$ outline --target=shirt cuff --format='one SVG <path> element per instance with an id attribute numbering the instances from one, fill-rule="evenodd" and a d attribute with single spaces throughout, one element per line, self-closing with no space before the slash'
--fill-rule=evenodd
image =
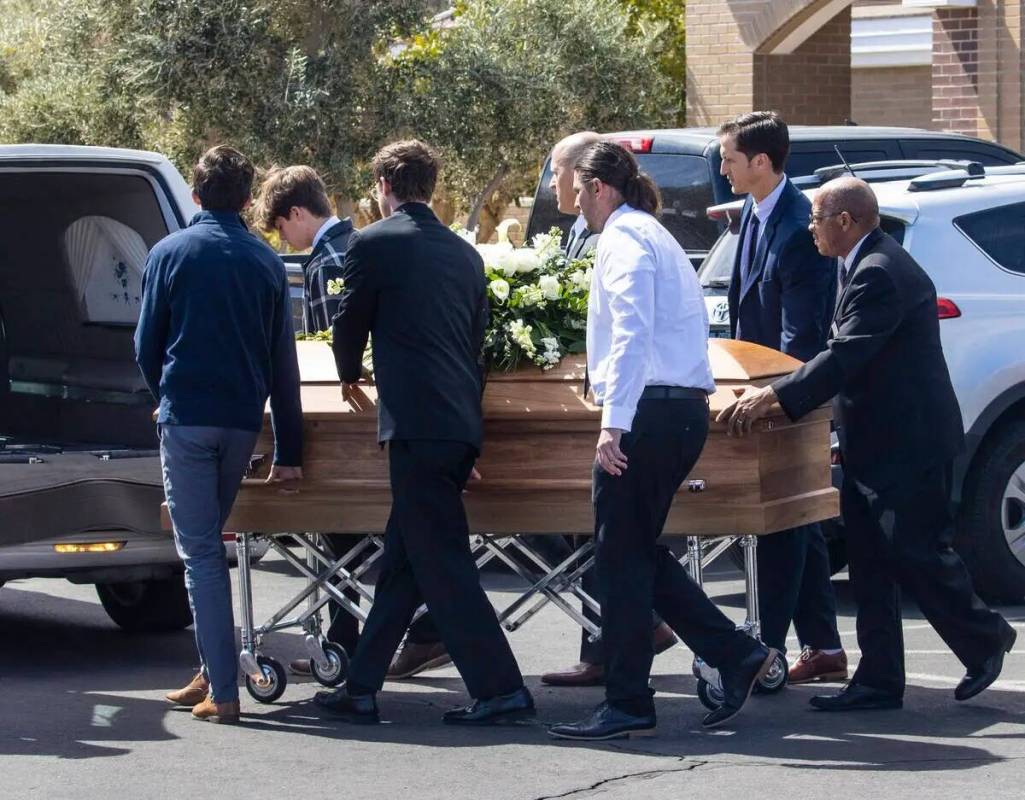
<path id="1" fill-rule="evenodd" d="M 636 412 L 636 407 L 630 408 L 611 405 L 602 405 L 602 417 L 601 428 L 614 428 L 630 432 L 633 418 Z"/>

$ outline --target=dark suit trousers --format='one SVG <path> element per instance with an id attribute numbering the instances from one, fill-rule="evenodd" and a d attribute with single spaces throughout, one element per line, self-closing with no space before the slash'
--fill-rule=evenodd
<path id="1" fill-rule="evenodd" d="M 340 644 L 351 658 L 355 652 L 359 637 L 359 626 L 356 618 L 331 599 L 328 603 L 329 625 L 327 633 L 328 640 Z M 335 533 L 324 535 L 327 550 L 336 558 L 341 557 L 359 544 L 365 538 L 363 534 L 346 534 Z M 441 641 L 429 614 L 424 614 L 412 624 L 407 635 L 410 641 L 420 643 Z M 346 569 L 351 571 L 360 566 L 373 551 L 369 548 L 347 564 Z M 357 606 L 360 602 L 360 596 L 354 589 L 346 588 L 342 593 Z M 338 585 L 339 579 L 331 579 L 332 585 Z"/>
<path id="2" fill-rule="evenodd" d="M 858 607 L 857 632 L 862 655 L 853 682 L 902 695 L 905 687 L 904 654 L 901 612 L 901 588 L 913 594 L 923 614 L 967 669 L 976 668 L 999 649 L 1006 623 L 1000 615 L 988 609 L 974 593 L 970 578 L 959 556 L 952 550 L 953 526 L 950 504 L 951 468 L 948 463 L 905 476 L 899 483 L 875 492 L 850 473 L 845 474 L 841 494 L 842 511 L 847 530 L 851 581 Z"/>
<path id="3" fill-rule="evenodd" d="M 674 495 L 699 457 L 708 433 L 708 406 L 704 400 L 640 400 L 631 431 L 623 434 L 620 446 L 629 459 L 628 468 L 616 478 L 594 464 L 593 494 L 596 522 L 598 579 L 602 590 L 602 629 L 605 654 L 606 694 L 609 704 L 628 713 L 645 714 L 653 712 L 652 691 L 647 687 L 653 656 L 651 629 L 652 611 L 656 611 L 694 652 L 714 666 L 729 664 L 748 655 L 757 645 L 716 607 L 665 545 L 658 544 Z"/>
<path id="4" fill-rule="evenodd" d="M 764 643 L 785 653 L 787 633 L 793 621 L 801 645 L 817 649 L 838 649 L 842 647 L 836 621 L 836 601 L 832 586 L 828 550 L 819 525 L 813 524 L 759 538 L 757 554 L 762 639 Z"/>
<path id="5" fill-rule="evenodd" d="M 376 585 L 374 602 L 349 670 L 348 691 L 353 695 L 380 691 L 393 655 L 417 608 L 425 602 L 446 646 L 472 697 L 483 700 L 522 688 L 523 678 L 494 612 L 480 584 L 479 574 L 470 552 L 468 527 L 461 494 L 476 458 L 475 448 L 463 443 L 437 440 L 392 440 L 389 445 L 389 467 L 393 503 L 386 531 L 382 570 Z"/>

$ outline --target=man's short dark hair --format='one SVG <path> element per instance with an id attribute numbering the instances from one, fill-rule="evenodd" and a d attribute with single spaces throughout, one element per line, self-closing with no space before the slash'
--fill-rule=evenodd
<path id="1" fill-rule="evenodd" d="M 225 145 L 220 145 L 207 150 L 201 157 L 193 171 L 193 188 L 199 199 L 203 209 L 213 211 L 240 212 L 250 198 L 254 176 L 254 168 L 249 159 L 236 149 Z"/>
<path id="2" fill-rule="evenodd" d="M 253 216 L 255 222 L 260 229 L 268 232 L 274 229 L 276 218 L 287 217 L 292 207 L 304 208 L 313 216 L 321 218 L 330 216 L 331 208 L 324 182 L 312 167 L 303 165 L 295 165 L 286 167 L 274 167 L 269 170 L 261 185 L 258 199 L 255 205 Z"/>
<path id="3" fill-rule="evenodd" d="M 375 181 L 383 177 L 391 186 L 392 193 L 400 200 L 429 202 L 434 192 L 439 168 L 438 157 L 430 146 L 420 140 L 404 140 L 387 145 L 376 154 L 372 162 L 373 177 Z"/>
<path id="4" fill-rule="evenodd" d="M 776 111 L 755 111 L 739 115 L 724 123 L 718 130 L 718 136 L 729 136 L 734 138 L 736 149 L 745 155 L 749 160 L 758 154 L 763 153 L 767 155 L 776 173 L 782 173 L 790 150 L 790 143 L 787 125 Z"/>

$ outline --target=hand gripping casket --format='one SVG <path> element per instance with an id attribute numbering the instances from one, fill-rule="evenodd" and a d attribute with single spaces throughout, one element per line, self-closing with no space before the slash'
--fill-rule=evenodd
<path id="1" fill-rule="evenodd" d="M 711 429 L 702 456 L 677 496 L 664 531 L 669 534 L 763 534 L 837 516 L 839 499 L 830 479 L 830 410 L 822 407 L 794 424 L 778 409 L 756 425 L 753 435 L 742 439 L 727 437 L 724 426 L 713 422 L 717 413 L 749 386 L 760 386 L 799 367 L 800 362 L 779 352 L 749 343 L 714 338 L 708 345 L 717 391 L 710 397 Z M 509 374 L 490 374 L 483 399 L 485 440 L 478 468 L 484 480 L 470 483 L 464 496 L 471 530 L 476 533 L 592 533 L 591 472 L 601 410 L 583 398 L 584 358 L 572 355 L 548 373 L 532 367 Z M 378 446 L 375 387 L 367 385 L 358 400 L 343 402 L 330 348 L 322 342 L 298 342 L 305 427 L 304 479 L 296 492 L 263 484 L 273 452 L 269 421 L 257 444 L 252 475 L 244 481 L 226 530 L 248 532 L 383 532 L 391 506 L 386 451 Z"/>

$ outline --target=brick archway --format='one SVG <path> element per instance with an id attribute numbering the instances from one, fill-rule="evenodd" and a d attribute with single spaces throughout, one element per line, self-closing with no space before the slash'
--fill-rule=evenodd
<path id="1" fill-rule="evenodd" d="M 850 0 L 689 0 L 687 7 L 687 125 L 717 125 L 726 118 L 758 107 L 778 110 L 790 123 L 813 124 L 842 124 L 850 115 Z"/>

